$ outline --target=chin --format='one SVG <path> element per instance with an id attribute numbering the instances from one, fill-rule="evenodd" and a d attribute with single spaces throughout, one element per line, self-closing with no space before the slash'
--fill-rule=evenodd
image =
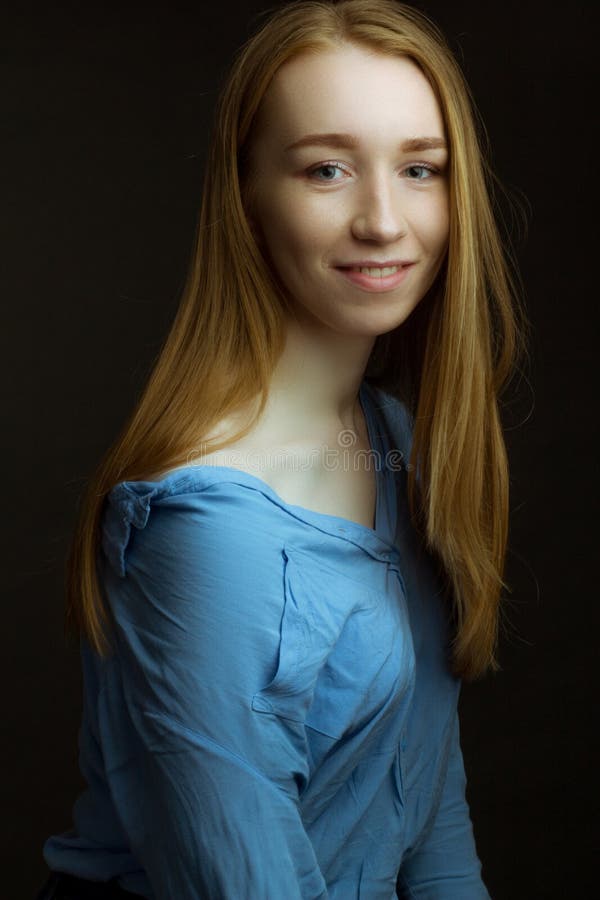
<path id="1" fill-rule="evenodd" d="M 413 302 L 409 304 L 405 302 L 390 298 L 387 302 L 379 298 L 377 302 L 368 311 L 372 320 L 372 323 L 376 326 L 384 325 L 389 326 L 388 330 L 400 325 L 407 320 L 418 305 L 418 303 Z"/>
<path id="2" fill-rule="evenodd" d="M 359 337 L 372 338 L 373 340 L 379 336 L 387 333 L 402 325 L 404 321 L 408 318 L 409 313 L 400 317 L 392 314 L 375 316 L 371 315 L 366 316 L 360 315 L 347 318 L 335 325 L 330 326 L 337 332 Z"/>

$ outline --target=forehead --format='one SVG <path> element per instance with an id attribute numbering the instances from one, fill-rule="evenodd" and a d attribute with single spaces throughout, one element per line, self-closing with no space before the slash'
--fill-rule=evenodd
<path id="1" fill-rule="evenodd" d="M 418 66 L 407 57 L 392 56 L 352 44 L 345 44 L 338 48 L 311 53 L 302 53 L 284 63 L 275 74 L 262 100 L 258 117 L 264 137 L 268 140 L 291 142 L 308 132 L 323 131 L 351 131 L 359 135 L 389 137 L 397 143 L 398 138 L 425 135 L 445 137 L 443 118 L 434 93 L 427 79 Z"/>

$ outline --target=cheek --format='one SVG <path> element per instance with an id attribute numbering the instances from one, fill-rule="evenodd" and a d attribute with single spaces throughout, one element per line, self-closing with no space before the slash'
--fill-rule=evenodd
<path id="1" fill-rule="evenodd" d="M 442 255 L 447 247 L 449 234 L 449 210 L 447 196 L 441 196 L 437 198 L 432 198 L 433 202 L 419 212 L 417 228 L 422 243 L 429 252 L 436 257 Z"/>
<path id="2" fill-rule="evenodd" d="M 268 247 L 275 258 L 301 256 L 307 253 L 318 252 L 327 246 L 327 240 L 335 233 L 336 227 L 331 216 L 327 217 L 323 215 L 323 210 L 305 199 L 300 199 L 291 192 L 285 192 L 278 196 L 271 196 L 266 203 L 261 204 L 257 217 Z"/>

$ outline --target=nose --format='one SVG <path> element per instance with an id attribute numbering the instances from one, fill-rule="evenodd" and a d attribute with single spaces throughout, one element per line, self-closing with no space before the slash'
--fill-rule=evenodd
<path id="1" fill-rule="evenodd" d="M 381 175 L 368 181 L 357 202 L 352 221 L 352 232 L 354 237 L 361 240 L 374 240 L 380 242 L 392 242 L 405 235 L 408 230 L 408 224 L 402 209 L 400 192 L 393 184 L 388 176 Z"/>

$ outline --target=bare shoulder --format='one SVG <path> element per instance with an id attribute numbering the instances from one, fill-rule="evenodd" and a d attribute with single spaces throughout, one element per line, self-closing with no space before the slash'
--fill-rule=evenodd
<path id="1" fill-rule="evenodd" d="M 256 427 L 243 437 L 217 450 L 190 457 L 188 466 L 220 466 L 240 470 L 260 479 L 272 488 L 285 503 L 306 508 L 316 512 L 343 517 L 373 528 L 376 497 L 375 472 L 364 463 L 369 457 L 369 442 L 365 422 L 361 419 L 356 439 L 350 446 L 340 447 L 339 432 L 321 435 L 309 435 L 291 440 L 282 438 L 276 429 Z M 216 424 L 207 437 L 225 440 L 239 429 L 238 421 L 230 418 Z"/>
<path id="2" fill-rule="evenodd" d="M 376 474 L 364 461 L 370 459 L 368 435 L 365 428 L 356 435 L 356 439 L 350 447 L 340 447 L 338 431 L 327 435 L 308 435 L 302 439 L 284 440 L 274 433 L 256 430 L 243 439 L 198 459 L 197 464 L 221 465 L 241 470 L 259 478 L 271 487 L 285 503 L 309 509 L 315 512 L 342 517 L 370 527 L 374 525 L 376 497 Z"/>

